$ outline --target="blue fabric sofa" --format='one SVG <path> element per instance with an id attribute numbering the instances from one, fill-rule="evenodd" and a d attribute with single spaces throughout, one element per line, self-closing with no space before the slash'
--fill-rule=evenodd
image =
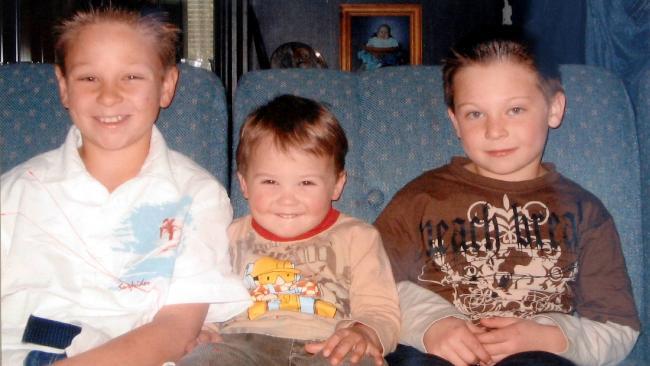
<path id="1" fill-rule="evenodd" d="M 233 148 L 237 142 L 237 131 L 250 111 L 279 94 L 295 94 L 325 102 L 343 124 L 351 145 L 346 164 L 349 176 L 345 191 L 337 206 L 341 210 L 372 222 L 398 189 L 421 172 L 448 162 L 451 156 L 463 153 L 446 114 L 440 68 L 436 66 L 407 66 L 381 69 L 357 74 L 330 70 L 306 70 L 290 69 L 249 72 L 240 80 L 233 105 Z M 561 70 L 568 101 L 565 119 L 560 128 L 551 132 L 544 159 L 556 163 L 558 170 L 599 196 L 612 214 L 620 233 L 638 308 L 644 324 L 648 325 L 648 282 L 650 269 L 648 219 L 650 200 L 648 159 L 649 135 L 645 130 L 637 134 L 635 114 L 623 84 L 618 78 L 602 69 L 583 65 L 562 65 Z M 648 335 L 643 333 L 632 355 L 624 362 L 628 365 L 649 365 Z M 246 213 L 246 203 L 239 191 L 238 183 L 233 174 L 231 195 L 237 217 Z M 645 112 L 639 112 L 646 119 L 645 129 L 649 128 L 647 102 L 650 78 L 641 83 L 646 93 Z M 644 148 L 644 156 L 639 153 L 639 144 Z M 642 207 L 646 214 L 642 225 Z"/>
<path id="2" fill-rule="evenodd" d="M 337 206 L 341 210 L 372 222 L 400 187 L 423 171 L 443 164 L 462 152 L 446 114 L 442 93 L 440 69 L 435 66 L 410 66 L 387 68 L 358 74 L 329 70 L 282 69 L 246 73 L 240 81 L 232 108 L 232 130 L 228 128 L 228 108 L 221 83 L 212 73 L 180 64 L 181 77 L 172 106 L 161 113 L 158 125 L 171 147 L 188 155 L 204 166 L 230 189 L 235 215 L 244 215 L 247 210 L 236 179 L 229 172 L 235 165 L 228 160 L 237 142 L 237 132 L 247 113 L 279 94 L 290 93 L 312 98 L 327 103 L 342 123 L 351 143 L 346 166 L 350 175 L 345 191 Z M 599 68 L 565 64 L 561 69 L 568 100 L 566 116 L 562 126 L 550 134 L 544 160 L 555 162 L 559 170 L 599 196 L 613 215 L 620 233 L 638 307 L 644 327 L 637 345 L 624 365 L 650 365 L 650 348 L 648 335 L 650 288 L 650 132 L 650 70 L 646 71 L 635 85 L 636 114 L 623 83 L 615 76 Z M 70 123 L 66 111 L 60 105 L 52 66 L 40 64 L 0 65 L 0 173 L 36 154 L 61 145 Z M 233 131 L 232 142 L 229 147 L 228 131 Z"/>

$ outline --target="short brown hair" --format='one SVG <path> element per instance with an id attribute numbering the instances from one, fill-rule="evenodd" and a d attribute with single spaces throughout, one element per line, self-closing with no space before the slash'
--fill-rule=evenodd
<path id="1" fill-rule="evenodd" d="M 248 116 L 239 133 L 239 142 L 236 153 L 237 172 L 245 173 L 248 161 L 254 150 L 263 138 L 270 137 L 277 148 L 285 152 L 292 147 L 320 157 L 327 156 L 334 158 L 335 171 L 337 174 L 343 172 L 345 165 L 345 159 L 348 149 L 348 144 L 345 132 L 334 115 L 323 105 L 313 100 L 292 95 L 281 95 L 255 110 Z"/>
<path id="2" fill-rule="evenodd" d="M 95 24 L 110 23 L 119 23 L 131 26 L 145 35 L 152 38 L 160 60 L 165 69 L 176 65 L 176 45 L 180 30 L 173 24 L 163 21 L 160 16 L 153 14 L 143 16 L 138 12 L 114 8 L 103 8 L 77 12 L 73 16 L 59 24 L 55 29 L 58 36 L 55 45 L 55 59 L 61 70 L 65 75 L 65 64 L 66 56 L 72 44 L 84 27 Z"/>
<path id="3" fill-rule="evenodd" d="M 535 58 L 532 48 L 534 40 L 518 28 L 510 26 L 499 26 L 479 29 L 462 38 L 450 51 L 450 55 L 443 60 L 443 80 L 445 103 L 450 108 L 454 108 L 454 76 L 464 67 L 472 65 L 484 65 L 492 62 L 505 61 L 514 62 L 526 66 L 537 75 L 540 88 L 548 100 L 557 93 L 563 91 L 558 65 L 548 60 L 541 62 Z"/>

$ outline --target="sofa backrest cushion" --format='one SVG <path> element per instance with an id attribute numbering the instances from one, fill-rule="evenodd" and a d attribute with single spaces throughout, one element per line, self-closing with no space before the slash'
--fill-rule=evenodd
<path id="1" fill-rule="evenodd" d="M 0 89 L 2 93 L 0 100 L 0 172 L 4 172 L 38 154 L 59 147 L 63 142 L 70 123 L 67 113 L 60 101 L 53 66 L 48 64 L 42 64 L 20 63 L 0 66 Z"/>

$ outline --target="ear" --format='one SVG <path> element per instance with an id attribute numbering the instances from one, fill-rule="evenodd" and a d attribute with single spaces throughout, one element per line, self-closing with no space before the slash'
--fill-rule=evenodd
<path id="1" fill-rule="evenodd" d="M 555 128 L 559 127 L 562 122 L 564 114 L 566 103 L 566 97 L 564 92 L 557 92 L 551 99 L 550 104 L 548 120 L 548 126 L 551 128 Z"/>
<path id="2" fill-rule="evenodd" d="M 239 172 L 237 172 L 237 177 L 239 181 L 240 185 L 240 189 L 245 199 L 248 199 L 248 192 L 246 180 L 243 175 Z"/>
<path id="3" fill-rule="evenodd" d="M 455 114 L 452 108 L 448 107 L 447 109 L 447 113 L 449 117 L 456 132 L 457 137 L 460 138 L 461 138 L 461 136 L 458 122 L 455 116 Z"/>
<path id="4" fill-rule="evenodd" d="M 67 82 L 59 65 L 55 65 L 55 74 L 57 81 L 59 92 L 61 102 L 63 106 L 67 109 L 68 107 L 68 103 Z"/>
<path id="5" fill-rule="evenodd" d="M 163 108 L 167 108 L 171 103 L 175 94 L 175 90 L 179 76 L 178 68 L 174 64 L 174 66 L 168 68 L 165 72 L 161 88 L 160 107 Z"/>
<path id="6" fill-rule="evenodd" d="M 339 173 L 336 181 L 331 199 L 335 201 L 339 199 L 343 191 L 345 184 L 347 180 L 347 173 L 345 170 Z"/>

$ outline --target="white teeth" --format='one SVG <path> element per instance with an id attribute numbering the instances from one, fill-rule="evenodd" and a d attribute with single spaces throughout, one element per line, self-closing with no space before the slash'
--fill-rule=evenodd
<path id="1" fill-rule="evenodd" d="M 296 217 L 299 215 L 295 214 L 278 214 L 279 217 L 287 219 Z"/>
<path id="2" fill-rule="evenodd" d="M 124 117 L 123 115 L 119 115 L 115 116 L 101 117 L 98 118 L 100 122 L 105 123 L 116 123 L 121 121 L 125 118 Z"/>

